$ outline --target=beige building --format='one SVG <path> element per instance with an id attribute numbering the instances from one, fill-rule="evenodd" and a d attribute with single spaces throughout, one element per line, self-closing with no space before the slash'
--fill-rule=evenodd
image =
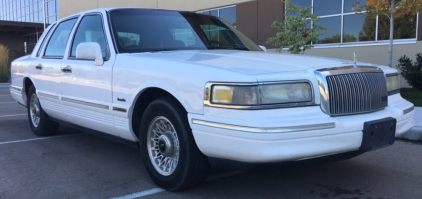
<path id="1" fill-rule="evenodd" d="M 284 17 L 285 11 L 285 5 L 279 0 L 161 0 L 32 0 L 28 6 L 24 0 L 0 0 L 0 20 L 12 20 L 30 22 L 43 22 L 47 25 L 54 22 L 58 19 L 86 10 L 107 7 L 137 7 L 182 10 L 199 12 L 220 17 L 230 23 L 256 43 L 265 46 L 272 51 L 275 47 L 266 43 L 267 39 L 276 35 L 277 29 L 270 27 L 275 20 L 282 21 Z M 313 6 L 313 14 L 321 18 L 318 24 L 328 28 L 321 32 L 318 40 L 314 45 L 314 49 L 306 51 L 304 55 L 315 55 L 342 59 L 353 60 L 353 52 L 357 53 L 358 61 L 387 65 L 388 61 L 388 47 L 389 27 L 388 18 L 380 16 L 375 19 L 358 16 L 351 8 L 355 1 L 351 0 L 334 0 L 329 3 L 325 1 L 307 0 L 289 0 L 300 6 Z M 414 58 L 416 53 L 422 53 L 422 20 L 419 14 L 415 17 L 403 17 L 395 20 L 393 66 L 397 65 L 397 60 L 404 55 Z M 408 86 L 403 79 L 402 86 Z M 361 1 L 362 5 L 367 1 Z"/>

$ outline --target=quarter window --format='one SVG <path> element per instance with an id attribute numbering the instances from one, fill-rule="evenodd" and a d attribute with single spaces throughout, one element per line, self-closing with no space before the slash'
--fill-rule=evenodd
<path id="1" fill-rule="evenodd" d="M 70 33 L 77 19 L 78 18 L 74 18 L 63 22 L 59 24 L 57 28 L 54 32 L 49 41 L 44 55 L 46 56 L 59 57 L 63 57 L 65 52 L 67 42 L 69 38 Z"/>
<path id="2" fill-rule="evenodd" d="M 100 45 L 103 57 L 107 56 L 108 49 L 106 41 L 103 27 L 102 22 L 102 17 L 99 15 L 91 15 L 83 17 L 77 30 L 72 44 L 71 57 L 75 57 L 76 55 L 76 51 L 77 47 L 80 43 L 87 42 L 95 42 L 99 44 Z"/>
<path id="3" fill-rule="evenodd" d="M 40 55 L 41 51 L 44 47 L 45 44 L 48 39 L 48 36 L 52 29 L 53 31 L 54 27 L 52 27 L 46 32 L 45 33 L 45 37 L 44 37 L 42 42 L 39 48 L 37 53 L 37 57 Z"/>

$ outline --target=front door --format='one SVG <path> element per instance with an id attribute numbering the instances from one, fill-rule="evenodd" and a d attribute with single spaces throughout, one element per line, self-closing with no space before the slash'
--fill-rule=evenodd
<path id="1" fill-rule="evenodd" d="M 76 125 L 117 136 L 118 135 L 113 125 L 113 117 L 111 113 L 112 97 L 112 87 L 111 83 L 112 77 L 112 68 L 114 60 L 114 56 L 110 56 L 109 49 L 103 24 L 103 16 L 99 13 L 84 15 L 74 34 L 72 42 L 69 48 L 68 56 L 66 64 L 62 70 L 61 82 L 62 104 L 63 110 L 66 115 L 68 121 Z M 97 42 L 101 48 L 104 60 L 103 66 L 96 66 L 93 60 L 80 60 L 76 59 L 76 51 L 78 44 L 84 42 Z"/>

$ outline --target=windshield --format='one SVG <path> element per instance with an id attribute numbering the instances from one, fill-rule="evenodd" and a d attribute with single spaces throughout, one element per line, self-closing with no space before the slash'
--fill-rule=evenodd
<path id="1" fill-rule="evenodd" d="M 218 49 L 242 50 L 251 51 L 262 51 L 257 45 L 233 27 L 224 21 L 216 17 L 188 12 L 184 12 L 160 10 L 136 9 L 118 9 L 110 11 L 110 21 L 116 46 L 120 53 L 148 52 L 178 50 L 195 50 Z"/>

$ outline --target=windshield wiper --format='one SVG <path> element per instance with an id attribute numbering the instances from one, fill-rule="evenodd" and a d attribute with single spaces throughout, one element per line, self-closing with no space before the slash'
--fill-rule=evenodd
<path id="1" fill-rule="evenodd" d="M 226 47 L 208 47 L 209 50 L 218 49 L 223 49 L 236 50 L 240 50 L 249 51 L 249 50 L 244 48 L 240 48 Z"/>
<path id="2" fill-rule="evenodd" d="M 155 52 L 168 51 L 175 51 L 180 49 L 155 49 L 153 50 L 148 51 L 151 52 Z"/>

